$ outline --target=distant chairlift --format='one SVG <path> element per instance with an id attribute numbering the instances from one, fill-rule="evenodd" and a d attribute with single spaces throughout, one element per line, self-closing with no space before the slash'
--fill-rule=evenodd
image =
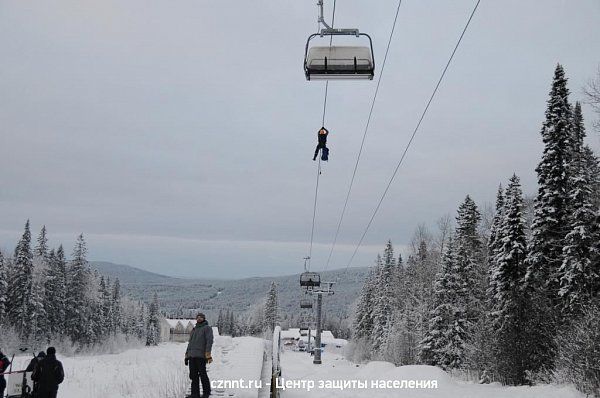
<path id="1" fill-rule="evenodd" d="M 313 307 L 313 303 L 311 299 L 301 299 L 300 302 L 300 308 L 303 309 L 312 309 Z"/>
<path id="2" fill-rule="evenodd" d="M 309 36 L 305 47 L 304 68 L 305 75 L 307 80 L 351 80 L 364 79 L 373 80 L 375 68 L 373 46 L 371 37 L 367 33 L 362 33 L 357 29 L 333 29 L 324 21 L 323 14 L 323 1 L 319 0 L 318 4 L 320 8 L 319 22 L 325 26 L 319 33 L 315 33 Z M 362 36 L 367 38 L 369 42 L 369 46 L 310 46 L 311 40 L 318 36 L 353 36 L 358 39 Z"/>
<path id="3" fill-rule="evenodd" d="M 314 272 L 310 272 L 306 271 L 308 272 L 303 272 L 300 276 L 300 286 L 310 288 L 315 287 L 319 287 L 320 285 L 320 276 L 318 273 Z"/>

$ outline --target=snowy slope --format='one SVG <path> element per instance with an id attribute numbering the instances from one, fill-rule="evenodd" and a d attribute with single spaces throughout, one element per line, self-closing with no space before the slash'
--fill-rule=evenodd
<path id="1" fill-rule="evenodd" d="M 283 376 L 289 380 L 314 380 L 317 387 L 319 380 L 357 380 L 370 382 L 372 380 L 437 380 L 438 389 L 347 389 L 343 390 L 335 389 L 314 389 L 309 392 L 304 388 L 293 388 L 285 390 L 282 394 L 282 398 L 304 398 L 308 397 L 323 398 L 327 397 L 354 398 L 396 397 L 409 398 L 413 397 L 444 398 L 585 398 L 572 387 L 564 386 L 508 387 L 497 385 L 485 385 L 464 383 L 453 380 L 441 369 L 429 366 L 407 366 L 397 367 L 390 363 L 384 362 L 371 362 L 365 365 L 357 365 L 349 362 L 339 355 L 327 352 L 323 353 L 323 363 L 319 365 L 312 365 L 312 357 L 304 352 L 285 351 L 282 355 L 282 368 Z"/>
<path id="2" fill-rule="evenodd" d="M 183 398 L 189 387 L 187 368 L 184 364 L 185 343 L 165 343 L 155 347 L 132 349 L 119 354 L 75 357 L 66 358 L 58 354 L 58 359 L 62 361 L 65 369 L 65 380 L 59 390 L 59 398 Z M 225 336 L 217 336 L 212 349 L 214 362 L 208 366 L 210 380 L 244 378 L 250 380 L 260 380 L 263 360 L 264 340 L 251 337 L 232 338 Z M 227 389 L 223 392 L 228 396 L 233 393 L 236 398 L 257 398 L 258 388 L 241 390 Z M 24 368 L 29 361 L 29 357 L 15 358 L 15 370 Z"/>
<path id="3" fill-rule="evenodd" d="M 438 368 L 427 366 L 408 366 L 398 367 L 386 362 L 372 362 L 365 365 L 356 365 L 344 359 L 339 353 L 323 352 L 323 365 L 312 365 L 312 358 L 306 353 L 285 350 L 282 355 L 282 374 L 285 380 L 313 380 L 317 386 L 319 380 L 357 380 L 369 382 L 373 380 L 437 380 L 438 389 L 314 389 L 309 392 L 302 388 L 293 388 L 282 391 L 281 398 L 334 397 L 345 398 L 409 397 L 447 398 L 585 398 L 570 386 L 505 387 L 498 385 L 483 385 L 466 383 L 451 379 L 447 374 Z M 119 354 L 64 358 L 58 355 L 65 368 L 66 378 L 59 391 L 60 398 L 182 398 L 189 389 L 189 381 L 183 359 L 186 343 L 164 343 L 157 347 L 133 349 Z M 208 366 L 209 376 L 213 381 L 224 380 L 230 382 L 240 380 L 264 381 L 260 397 L 268 396 L 268 389 L 264 382 L 269 376 L 269 366 L 263 367 L 264 340 L 251 337 L 232 338 L 225 336 L 215 337 L 213 352 L 214 362 Z M 214 397 L 259 398 L 259 388 L 248 388 L 247 384 L 242 387 L 213 388 Z M 29 360 L 26 356 L 15 359 L 15 369 L 22 369 Z"/>

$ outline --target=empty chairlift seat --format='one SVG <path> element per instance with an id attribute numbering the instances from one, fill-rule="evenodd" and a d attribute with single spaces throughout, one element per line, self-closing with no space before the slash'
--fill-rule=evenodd
<path id="1" fill-rule="evenodd" d="M 300 301 L 300 308 L 304 309 L 308 309 L 313 308 L 313 304 L 312 300 L 308 299 L 303 299 L 301 300 Z"/>
<path id="2" fill-rule="evenodd" d="M 304 67 L 305 75 L 307 80 L 334 80 L 357 79 L 373 79 L 375 70 L 372 42 L 370 36 L 364 33 L 350 33 L 346 30 L 330 32 L 324 35 L 336 35 L 353 36 L 357 37 L 364 36 L 369 39 L 370 46 L 310 46 L 311 39 L 321 34 L 314 34 L 309 37 L 306 45 Z"/>
<path id="3" fill-rule="evenodd" d="M 305 272 L 300 275 L 300 286 L 303 287 L 319 287 L 320 285 L 320 276 L 318 273 L 314 272 Z"/>
<path id="4" fill-rule="evenodd" d="M 308 80 L 358 79 L 372 79 L 374 75 L 374 71 L 370 48 L 366 47 L 351 47 L 347 46 L 339 47 L 320 47 L 313 47 L 309 50 L 305 72 Z"/>

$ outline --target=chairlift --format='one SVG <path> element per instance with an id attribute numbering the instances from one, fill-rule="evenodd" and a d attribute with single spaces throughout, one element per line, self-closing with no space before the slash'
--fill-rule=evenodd
<path id="1" fill-rule="evenodd" d="M 372 39 L 367 33 L 361 33 L 355 29 L 324 29 L 319 33 L 315 33 L 309 36 L 306 45 L 305 52 L 304 67 L 305 75 L 307 80 L 372 80 L 374 76 L 375 66 Z M 310 46 L 311 40 L 318 36 L 354 36 L 358 38 L 362 36 L 368 38 L 369 46 Z"/>
<path id="2" fill-rule="evenodd" d="M 320 276 L 318 273 L 314 272 L 303 272 L 300 276 L 300 286 L 309 288 L 312 287 L 319 287 L 320 285 Z"/>
<path id="3" fill-rule="evenodd" d="M 312 300 L 308 299 L 301 299 L 300 302 L 300 308 L 305 309 L 309 309 L 313 308 L 313 304 Z"/>
<path id="4" fill-rule="evenodd" d="M 371 37 L 367 33 L 362 33 L 357 29 L 335 29 L 327 24 L 323 16 L 323 0 L 318 0 L 319 10 L 318 23 L 324 27 L 320 31 L 309 36 L 305 47 L 304 66 L 305 75 L 307 80 L 373 80 L 375 68 L 373 46 Z M 369 45 L 355 46 L 341 45 L 311 46 L 311 40 L 318 36 L 322 37 L 345 36 L 359 38 L 363 37 L 368 39 Z"/>

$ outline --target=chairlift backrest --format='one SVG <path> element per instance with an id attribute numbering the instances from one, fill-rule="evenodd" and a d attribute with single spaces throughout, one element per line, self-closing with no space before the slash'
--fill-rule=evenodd
<path id="1" fill-rule="evenodd" d="M 313 305 L 312 300 L 306 299 L 302 299 L 304 300 L 300 300 L 300 308 L 313 308 Z"/>
<path id="2" fill-rule="evenodd" d="M 358 79 L 373 79 L 375 66 L 374 61 L 372 42 L 369 35 L 362 33 L 351 33 L 329 32 L 325 31 L 325 33 L 311 35 L 307 42 L 305 52 L 304 69 L 307 80 Z M 370 46 L 314 46 L 310 47 L 310 41 L 315 37 L 324 35 L 343 35 L 360 37 L 365 35 L 369 40 Z"/>
<path id="3" fill-rule="evenodd" d="M 320 276 L 318 273 L 314 272 L 305 272 L 300 275 L 300 283 L 301 287 L 319 287 L 320 285 Z"/>

